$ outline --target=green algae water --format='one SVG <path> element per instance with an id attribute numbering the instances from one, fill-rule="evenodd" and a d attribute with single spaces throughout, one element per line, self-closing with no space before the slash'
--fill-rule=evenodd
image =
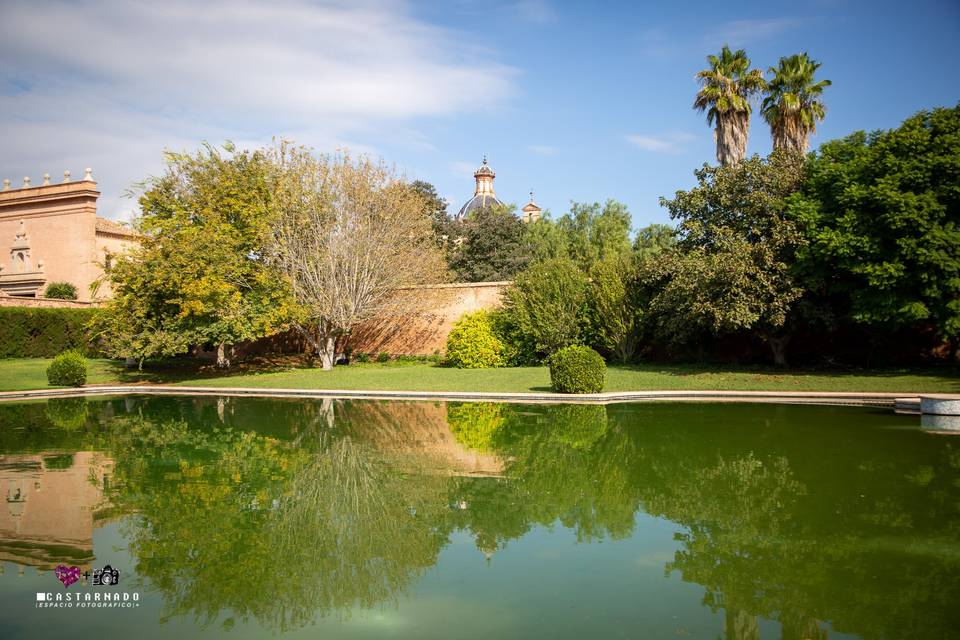
<path id="1" fill-rule="evenodd" d="M 728 640 L 859 638 L 947 638 L 960 636 L 960 437 L 923 432 L 919 417 L 866 408 L 741 404 L 643 403 L 604 406 L 131 396 L 0 404 L 0 638 L 131 637 L 484 638 L 724 638 Z"/>

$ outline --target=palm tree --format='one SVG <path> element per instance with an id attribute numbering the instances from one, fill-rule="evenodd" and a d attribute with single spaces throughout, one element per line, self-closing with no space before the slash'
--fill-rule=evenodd
<path id="1" fill-rule="evenodd" d="M 824 88 L 831 85 L 831 80 L 814 81 L 814 74 L 821 64 L 811 59 L 806 52 L 788 57 L 780 57 L 779 67 L 768 69 L 774 75 L 768 84 L 766 95 L 762 103 L 761 112 L 771 129 L 774 149 L 787 149 L 803 153 L 808 148 L 810 135 L 816 132 L 816 122 L 824 119 L 826 107 L 820 98 Z"/>
<path id="2" fill-rule="evenodd" d="M 708 125 L 715 125 L 715 133 L 717 160 L 724 166 L 738 163 L 745 158 L 751 110 L 751 98 L 766 87 L 762 72 L 758 69 L 750 69 L 750 60 L 743 49 L 733 52 L 725 44 L 719 56 L 711 55 L 707 57 L 710 67 L 697 73 L 697 78 L 701 86 L 693 106 L 700 112 L 706 111 Z"/>

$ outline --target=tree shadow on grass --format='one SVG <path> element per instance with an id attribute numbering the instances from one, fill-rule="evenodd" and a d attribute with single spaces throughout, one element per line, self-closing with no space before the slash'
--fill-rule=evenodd
<path id="1" fill-rule="evenodd" d="M 142 368 L 128 367 L 120 360 L 112 360 L 108 365 L 110 374 L 123 384 L 170 384 L 191 381 L 201 382 L 206 379 L 230 377 L 241 377 L 247 375 L 283 372 L 296 368 L 311 368 L 309 360 L 302 358 L 258 358 L 236 363 L 227 369 L 218 368 L 208 361 L 191 358 L 174 358 L 169 359 L 145 362 Z"/>

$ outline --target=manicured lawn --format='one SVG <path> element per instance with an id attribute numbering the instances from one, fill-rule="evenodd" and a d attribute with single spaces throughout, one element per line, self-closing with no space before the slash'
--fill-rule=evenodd
<path id="1" fill-rule="evenodd" d="M 273 368 L 269 371 L 241 372 L 229 375 L 198 371 L 184 366 L 160 370 L 128 371 L 118 361 L 90 360 L 88 384 L 109 384 L 147 382 L 185 385 L 285 388 L 438 391 L 528 392 L 549 390 L 549 373 L 546 367 L 469 370 L 452 369 L 430 364 L 357 364 L 337 367 L 331 372 L 307 368 Z M 927 392 L 960 393 L 960 371 L 955 367 L 916 370 L 783 371 L 766 368 L 683 365 L 610 366 L 605 391 L 684 390 L 854 391 L 873 392 Z M 49 359 L 0 359 L 0 391 L 48 388 L 45 372 Z"/>

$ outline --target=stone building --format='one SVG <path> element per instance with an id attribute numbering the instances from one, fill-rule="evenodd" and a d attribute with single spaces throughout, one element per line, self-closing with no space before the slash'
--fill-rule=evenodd
<path id="1" fill-rule="evenodd" d="M 4 180 L 0 196 L 0 295 L 30 298 L 43 297 L 46 286 L 54 282 L 68 282 L 76 287 L 79 301 L 93 301 L 110 297 L 109 282 L 94 288 L 115 256 L 128 250 L 137 243 L 137 235 L 131 228 L 97 216 L 97 200 L 100 194 L 88 168 L 82 181 L 71 181 L 69 172 L 65 172 L 63 182 L 51 183 L 48 173 L 40 186 L 31 186 L 29 178 L 25 178 L 22 187 L 11 189 L 9 180 Z"/>

